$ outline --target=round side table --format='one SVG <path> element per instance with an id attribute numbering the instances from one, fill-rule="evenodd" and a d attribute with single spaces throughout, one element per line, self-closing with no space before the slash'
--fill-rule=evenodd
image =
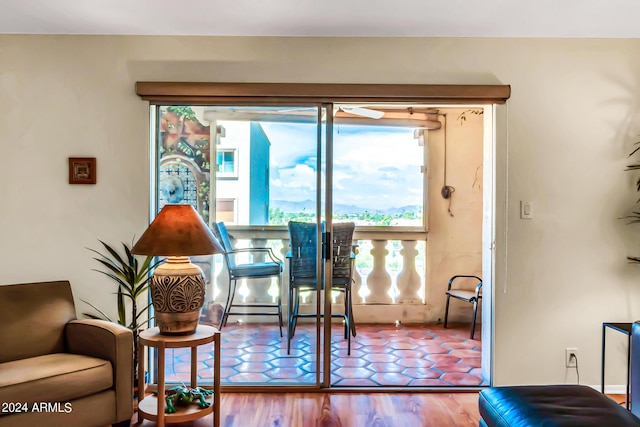
<path id="1" fill-rule="evenodd" d="M 147 419 L 157 423 L 158 427 L 163 427 L 167 424 L 190 421 L 213 413 L 213 427 L 219 427 L 220 421 L 220 333 L 215 327 L 204 325 L 199 325 L 194 334 L 176 336 L 160 334 L 159 328 L 155 327 L 143 331 L 139 334 L 138 343 L 139 360 L 138 367 L 138 372 L 144 372 L 144 346 L 158 348 L 158 397 L 150 395 L 140 400 L 138 407 L 138 422 Z M 212 405 L 207 408 L 200 408 L 195 404 L 186 407 L 176 406 L 177 411 L 171 414 L 165 413 L 165 402 L 163 390 L 165 389 L 165 348 L 191 348 L 191 362 L 190 371 L 192 388 L 197 387 L 197 346 L 214 342 L 213 395 L 207 397 L 207 401 Z M 142 397 L 144 395 L 144 375 L 138 375 L 139 389 Z"/>

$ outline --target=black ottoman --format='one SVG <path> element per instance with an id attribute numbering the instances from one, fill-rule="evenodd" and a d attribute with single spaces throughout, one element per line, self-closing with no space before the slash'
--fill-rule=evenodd
<path id="1" fill-rule="evenodd" d="M 640 419 L 611 399 L 590 387 L 578 385 L 551 385 L 549 386 L 518 386 L 494 387 L 482 390 L 479 395 L 480 426 L 491 427 L 537 426 L 554 427 L 586 427 L 590 426 L 613 427 L 640 426 Z"/>

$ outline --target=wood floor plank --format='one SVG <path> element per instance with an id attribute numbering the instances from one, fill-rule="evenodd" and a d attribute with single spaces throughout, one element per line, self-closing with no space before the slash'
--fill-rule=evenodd
<path id="1" fill-rule="evenodd" d="M 477 392 L 461 393 L 289 393 L 285 394 L 273 393 L 226 393 L 221 396 L 221 427 L 413 427 L 477 427 L 479 419 Z M 176 427 L 212 427 L 212 414 L 191 423 L 171 424 Z M 135 424 L 138 416 L 134 415 L 131 426 L 150 427 L 156 425 L 146 420 L 139 424 Z"/>

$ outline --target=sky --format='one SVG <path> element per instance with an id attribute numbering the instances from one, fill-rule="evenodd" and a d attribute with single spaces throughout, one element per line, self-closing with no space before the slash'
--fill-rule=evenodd
<path id="1" fill-rule="evenodd" d="M 385 209 L 410 205 L 422 205 L 422 183 L 420 169 L 424 162 L 423 150 L 413 135 L 413 129 L 394 127 L 338 125 L 334 137 L 334 204 L 348 204 L 370 209 Z M 317 126 L 311 124 L 262 123 L 263 128 L 272 145 L 271 154 L 271 168 L 270 199 L 275 200 L 303 201 L 315 199 L 317 161 L 316 142 Z"/>

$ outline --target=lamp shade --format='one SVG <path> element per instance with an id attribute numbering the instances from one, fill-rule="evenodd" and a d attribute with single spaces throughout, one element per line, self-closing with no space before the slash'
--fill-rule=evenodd
<path id="1" fill-rule="evenodd" d="M 166 204 L 130 251 L 134 254 L 177 257 L 185 256 L 208 255 L 225 252 L 193 206 L 186 204 Z"/>

